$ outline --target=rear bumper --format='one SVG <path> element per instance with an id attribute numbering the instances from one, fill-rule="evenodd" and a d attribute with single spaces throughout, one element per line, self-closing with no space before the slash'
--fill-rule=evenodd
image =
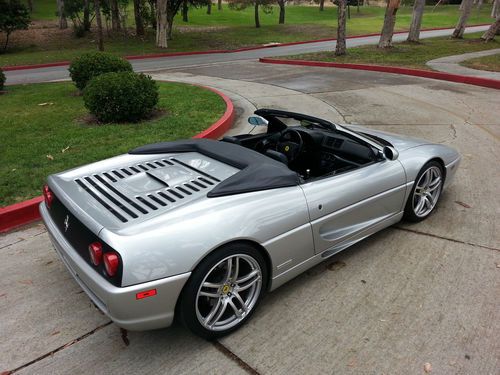
<path id="1" fill-rule="evenodd" d="M 67 241 L 51 219 L 44 202 L 40 206 L 40 212 L 55 249 L 57 253 L 71 274 L 94 303 L 117 325 L 128 330 L 147 330 L 166 327 L 170 326 L 174 318 L 175 306 L 180 293 L 191 273 L 186 273 L 170 277 L 126 287 L 116 287 L 100 276 L 90 265 L 86 263 Z M 154 296 L 137 300 L 136 293 L 156 288 L 157 294 Z"/>

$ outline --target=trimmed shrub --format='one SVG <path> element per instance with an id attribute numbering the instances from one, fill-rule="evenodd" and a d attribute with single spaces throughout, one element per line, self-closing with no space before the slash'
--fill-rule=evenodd
<path id="1" fill-rule="evenodd" d="M 133 70 L 131 64 L 127 61 L 119 57 L 101 52 L 92 52 L 83 54 L 71 62 L 69 69 L 71 78 L 79 90 L 83 90 L 91 79 L 102 74 L 112 72 L 132 72 Z"/>
<path id="2" fill-rule="evenodd" d="M 1 68 L 0 70 L 0 90 L 3 90 L 5 81 L 6 81 L 6 78 Z"/>
<path id="3" fill-rule="evenodd" d="M 83 96 L 85 107 L 102 122 L 136 122 L 147 117 L 151 114 L 159 99 L 158 88 L 155 81 L 148 76 L 131 72 L 120 72 L 116 73 L 106 73 L 94 78 L 89 82 L 84 91 Z"/>

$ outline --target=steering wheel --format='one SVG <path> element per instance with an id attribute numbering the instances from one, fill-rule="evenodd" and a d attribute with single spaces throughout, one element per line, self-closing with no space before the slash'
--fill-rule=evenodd
<path id="1" fill-rule="evenodd" d="M 288 161 L 292 162 L 297 159 L 297 158 L 303 150 L 304 144 L 302 137 L 299 131 L 295 129 L 289 128 L 284 130 L 279 139 L 276 148 L 277 151 L 282 153 L 287 156 Z"/>

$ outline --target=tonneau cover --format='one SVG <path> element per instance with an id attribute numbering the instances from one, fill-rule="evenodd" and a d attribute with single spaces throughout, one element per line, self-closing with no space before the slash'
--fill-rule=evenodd
<path id="1" fill-rule="evenodd" d="M 240 171 L 219 184 L 206 195 L 209 197 L 215 197 L 285 187 L 294 186 L 299 184 L 299 177 L 296 172 L 289 169 L 286 165 L 250 149 L 244 147 L 236 144 L 205 139 L 192 139 L 169 142 L 164 142 L 143 146 L 130 151 L 129 154 L 156 154 L 193 152 L 197 152 L 234 167 L 240 169 Z"/>

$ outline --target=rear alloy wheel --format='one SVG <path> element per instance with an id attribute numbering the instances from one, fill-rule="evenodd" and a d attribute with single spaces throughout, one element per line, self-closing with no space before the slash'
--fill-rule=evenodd
<path id="1" fill-rule="evenodd" d="M 444 180 L 442 168 L 438 162 L 431 161 L 424 166 L 417 176 L 412 191 L 405 208 L 405 218 L 411 221 L 417 222 L 423 220 L 429 216 L 436 206 L 440 197 Z"/>
<path id="2" fill-rule="evenodd" d="M 240 244 L 236 244 L 231 246 L 222 248 L 211 254 L 199 265 L 186 285 L 180 303 L 180 312 L 183 323 L 196 334 L 208 339 L 220 337 L 234 331 L 247 321 L 257 306 L 265 289 L 267 277 L 265 263 L 259 251 L 250 246 Z"/>

